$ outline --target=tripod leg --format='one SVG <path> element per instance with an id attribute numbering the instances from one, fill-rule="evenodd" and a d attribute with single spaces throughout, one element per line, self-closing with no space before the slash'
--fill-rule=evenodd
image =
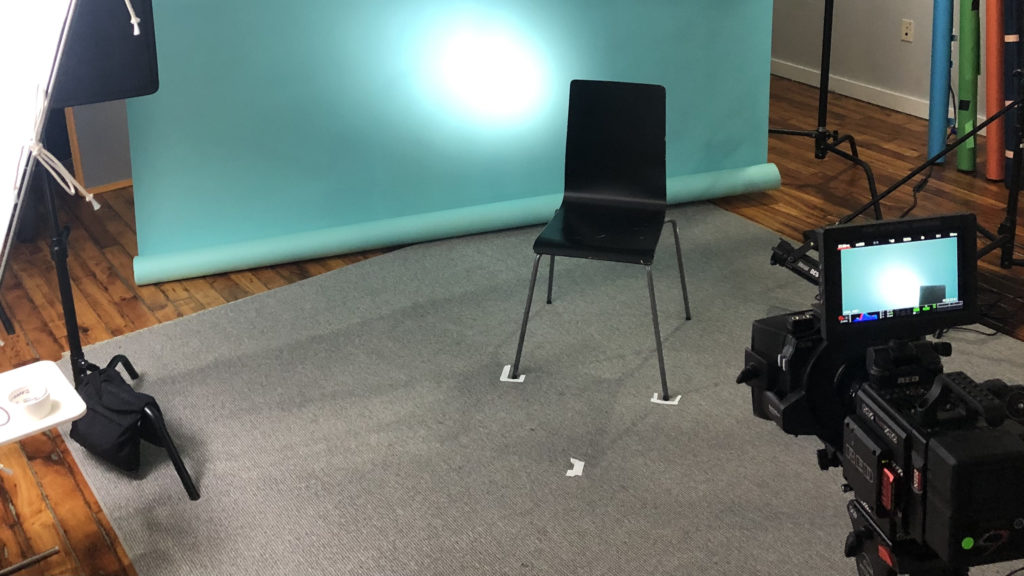
<path id="1" fill-rule="evenodd" d="M 144 413 L 157 433 L 190 499 L 194 501 L 199 499 L 200 495 L 171 438 L 167 429 L 161 413 L 157 407 L 151 404 L 142 409 Z"/>
<path id="2" fill-rule="evenodd" d="M 883 217 L 880 205 L 880 200 L 872 170 L 869 165 L 854 154 L 851 154 L 837 148 L 834 144 L 829 144 L 828 149 L 833 153 L 838 155 L 862 168 L 866 176 L 868 182 L 869 190 L 876 220 L 882 220 Z M 853 137 L 849 135 L 845 135 L 836 142 L 849 141 L 851 149 L 855 151 L 855 142 Z"/>
<path id="3" fill-rule="evenodd" d="M 852 135 L 846 134 L 834 140 L 831 146 L 838 146 L 843 143 L 848 143 L 850 147 L 850 153 L 855 157 L 859 158 L 859 154 L 858 154 L 855 140 Z"/>

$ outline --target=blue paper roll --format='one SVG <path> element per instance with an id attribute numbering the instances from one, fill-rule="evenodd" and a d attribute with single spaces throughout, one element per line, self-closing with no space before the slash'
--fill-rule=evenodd
<path id="1" fill-rule="evenodd" d="M 945 148 L 946 142 L 951 63 L 951 48 L 953 24 L 953 7 L 952 0 L 934 0 L 933 21 L 929 123 L 928 156 L 934 156 Z"/>

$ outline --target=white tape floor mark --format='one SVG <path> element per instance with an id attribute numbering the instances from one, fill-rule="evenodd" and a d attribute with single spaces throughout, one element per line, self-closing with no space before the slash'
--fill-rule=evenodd
<path id="1" fill-rule="evenodd" d="M 669 400 L 662 400 L 659 394 L 655 393 L 651 400 L 652 403 L 666 405 L 672 405 L 674 406 L 679 404 L 682 395 L 678 395 L 673 398 Z"/>
<path id="2" fill-rule="evenodd" d="M 500 378 L 500 381 L 505 382 L 511 382 L 520 383 L 524 382 L 525 375 L 521 374 L 518 378 L 510 378 L 511 365 L 505 365 Z"/>
<path id="3" fill-rule="evenodd" d="M 570 463 L 572 464 L 573 468 L 567 471 L 566 474 L 567 477 L 571 477 L 582 476 L 583 470 L 584 465 L 585 465 L 584 461 L 573 458 L 570 458 Z"/>

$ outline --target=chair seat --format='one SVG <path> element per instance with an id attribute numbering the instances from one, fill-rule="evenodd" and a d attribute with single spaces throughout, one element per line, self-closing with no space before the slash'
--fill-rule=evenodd
<path id="1" fill-rule="evenodd" d="M 652 263 L 664 223 L 664 211 L 620 211 L 612 209 L 596 209 L 583 211 L 575 206 L 571 212 L 562 207 L 557 210 L 554 216 L 538 237 L 533 246 L 534 252 L 538 254 L 612 261 L 627 263 L 648 265 Z"/>

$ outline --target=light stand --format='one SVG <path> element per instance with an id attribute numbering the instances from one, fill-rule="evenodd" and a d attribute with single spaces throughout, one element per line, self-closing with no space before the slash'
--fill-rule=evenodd
<path id="1" fill-rule="evenodd" d="M 99 367 L 87 361 L 82 348 L 70 276 L 67 263 L 68 252 L 67 241 L 71 230 L 67 227 L 60 227 L 58 212 L 50 178 L 40 166 L 43 188 L 51 229 L 50 249 L 51 257 L 55 265 L 69 346 L 69 355 L 75 387 L 80 386 L 89 372 L 99 370 Z"/>
<path id="2" fill-rule="evenodd" d="M 820 70 L 818 116 L 817 129 L 810 130 L 769 129 L 770 134 L 802 136 L 812 138 L 815 143 L 814 155 L 816 159 L 824 159 L 830 152 L 843 158 L 862 168 L 866 175 L 874 209 L 875 219 L 882 220 L 882 214 L 875 181 L 871 168 L 866 162 L 859 158 L 854 137 L 848 134 L 840 136 L 838 132 L 827 130 L 827 115 L 834 4 L 834 0 L 826 0 L 825 5 Z M 839 148 L 842 143 L 849 143 L 850 153 Z"/>
<path id="3" fill-rule="evenodd" d="M 1008 191 L 1007 205 L 1004 219 L 994 234 L 980 227 L 977 231 L 989 240 L 988 244 L 978 250 L 978 257 L 980 258 L 996 249 L 1000 249 L 1000 266 L 1006 270 L 1014 266 L 1024 266 L 1024 258 L 1015 257 L 1015 247 L 1022 169 L 1024 165 L 1024 114 L 1018 109 L 1015 126 L 1017 144 L 1013 152 L 1010 177 L 1007 187 Z M 1006 108 L 1009 109 L 1015 105 L 1019 108 L 1024 99 L 1024 70 L 1018 68 L 1014 72 L 1017 82 L 1017 101 Z M 1024 65 L 1024 43 L 1017 41 L 1018 59 L 1018 66 Z M 1021 18 L 1024 25 L 1024 4 L 1017 9 L 1022 13 Z"/>

